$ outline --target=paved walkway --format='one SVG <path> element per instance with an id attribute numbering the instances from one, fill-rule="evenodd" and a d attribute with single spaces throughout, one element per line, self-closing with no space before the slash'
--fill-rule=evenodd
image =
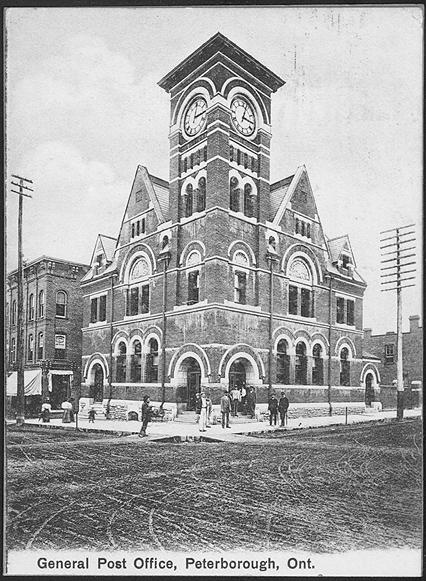
<path id="1" fill-rule="evenodd" d="M 190 441 L 200 438 L 206 440 L 236 442 L 246 439 L 239 436 L 246 436 L 254 432 L 259 433 L 279 429 L 279 426 L 271 426 L 266 422 L 252 422 L 232 424 L 232 417 L 230 429 L 223 428 L 219 425 L 215 425 L 203 432 L 199 431 L 197 424 L 189 424 L 178 422 L 151 422 L 148 426 L 148 436 L 138 441 L 159 441 L 163 440 Z M 106 432 L 124 435 L 136 439 L 141 426 L 140 422 L 97 419 L 94 423 L 89 424 L 88 419 L 78 420 L 78 428 L 83 431 L 98 433 Z M 308 418 L 294 418 L 289 420 L 286 430 L 291 430 L 345 424 L 345 415 L 340 415 Z M 372 413 L 348 415 L 347 423 L 352 424 L 396 418 L 396 410 Z M 36 419 L 27 419 L 25 424 L 36 425 L 42 428 L 60 428 L 76 430 L 75 423 L 63 424 L 61 419 L 52 419 L 49 424 L 44 424 Z M 403 410 L 405 418 L 422 416 L 422 410 L 418 408 L 411 410 Z M 14 424 L 14 421 L 6 420 L 10 424 Z"/>

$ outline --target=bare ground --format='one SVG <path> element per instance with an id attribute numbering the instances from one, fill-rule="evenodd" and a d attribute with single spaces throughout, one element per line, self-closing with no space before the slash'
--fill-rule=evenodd
<path id="1" fill-rule="evenodd" d="M 150 549 L 214 551 L 239 549 L 256 550 L 308 550 L 312 552 L 345 551 L 351 549 L 421 547 L 422 521 L 422 435 L 421 420 L 403 421 L 263 434 L 259 437 L 247 438 L 248 443 L 165 443 L 129 442 L 126 438 L 93 436 L 60 430 L 44 430 L 27 426 L 22 430 L 12 426 L 8 431 L 7 544 L 12 549 Z"/>

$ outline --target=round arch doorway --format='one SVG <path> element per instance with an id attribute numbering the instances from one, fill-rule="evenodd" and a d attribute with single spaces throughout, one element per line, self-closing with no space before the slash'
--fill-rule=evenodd
<path id="1" fill-rule="evenodd" d="M 97 362 L 92 369 L 92 380 L 90 390 L 91 388 L 91 398 L 93 398 L 94 402 L 103 402 L 103 392 L 104 374 L 102 366 Z"/>
<path id="2" fill-rule="evenodd" d="M 246 369 L 245 365 L 244 360 L 240 359 L 236 359 L 232 364 L 229 371 L 229 388 L 230 392 L 235 386 L 237 388 L 246 387 Z"/>
<path id="3" fill-rule="evenodd" d="M 373 375 L 370 371 L 366 376 L 365 379 L 365 405 L 370 407 L 373 401 L 375 401 L 374 388 L 374 380 Z"/>

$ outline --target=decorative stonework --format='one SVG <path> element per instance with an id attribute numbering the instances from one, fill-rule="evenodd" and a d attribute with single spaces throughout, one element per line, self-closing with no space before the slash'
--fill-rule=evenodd
<path id="1" fill-rule="evenodd" d="M 148 262 L 144 258 L 140 258 L 142 259 L 137 260 L 133 266 L 130 274 L 129 281 L 135 281 L 144 278 L 148 277 L 150 274 L 150 270 Z"/>
<path id="2" fill-rule="evenodd" d="M 289 270 L 289 276 L 292 278 L 301 280 L 311 282 L 311 274 L 306 264 L 301 260 L 294 260 L 291 264 Z"/>
<path id="3" fill-rule="evenodd" d="M 248 267 L 249 265 L 248 260 L 245 254 L 239 251 L 237 251 L 234 256 L 234 263 L 244 267 Z"/>

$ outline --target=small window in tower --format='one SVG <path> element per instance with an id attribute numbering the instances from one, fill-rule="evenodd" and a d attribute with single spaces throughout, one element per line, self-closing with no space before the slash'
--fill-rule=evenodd
<path id="1" fill-rule="evenodd" d="M 203 151 L 203 158 L 206 163 L 207 159 L 207 146 L 208 145 L 204 146 Z"/>
<path id="2" fill-rule="evenodd" d="M 135 225 L 133 222 L 131 225 L 131 237 L 134 238 L 135 236 Z"/>
<path id="3" fill-rule="evenodd" d="M 248 154 L 244 153 L 244 168 L 248 168 Z"/>
<path id="4" fill-rule="evenodd" d="M 305 226 L 306 226 L 304 221 L 301 221 L 301 235 L 304 236 L 305 236 Z"/>
<path id="5" fill-rule="evenodd" d="M 190 168 L 192 169 L 194 166 L 194 155 L 192 152 L 190 155 Z"/>
<path id="6" fill-rule="evenodd" d="M 142 218 L 141 223 L 141 233 L 144 234 L 145 232 L 146 227 L 146 223 L 145 218 Z"/>
<path id="7" fill-rule="evenodd" d="M 198 186 L 197 207 L 197 212 L 201 212 L 205 210 L 206 198 L 206 180 L 203 176 L 199 179 Z"/>
<path id="8" fill-rule="evenodd" d="M 237 178 L 233 177 L 230 180 L 230 209 L 235 212 L 238 212 L 240 208 L 239 207 L 239 203 L 240 191 L 238 186 L 238 182 Z"/>
<path id="9" fill-rule="evenodd" d="M 311 236 L 311 227 L 309 223 L 306 226 L 306 235 L 309 239 Z"/>
<path id="10" fill-rule="evenodd" d="M 295 233 L 298 234 L 299 232 L 300 226 L 300 222 L 298 218 L 296 218 L 295 223 Z"/>
<path id="11" fill-rule="evenodd" d="M 235 286 L 234 290 L 235 302 L 241 304 L 246 304 L 246 292 L 247 274 L 239 272 L 235 274 Z"/>
<path id="12" fill-rule="evenodd" d="M 237 164 L 240 165 L 241 163 L 241 152 L 238 148 L 237 150 Z"/>
<path id="13" fill-rule="evenodd" d="M 185 203 L 185 216 L 188 217 L 192 215 L 193 211 L 193 188 L 192 184 L 188 184 L 185 191 L 185 197 L 184 195 Z"/>
<path id="14" fill-rule="evenodd" d="M 188 304 L 191 305 L 197 303 L 199 300 L 199 271 L 193 271 L 188 274 Z"/>
<path id="15" fill-rule="evenodd" d="M 187 172 L 188 167 L 187 158 L 184 158 L 183 163 L 183 172 Z"/>
<path id="16" fill-rule="evenodd" d="M 256 171 L 256 158 L 252 157 L 251 160 L 251 171 L 254 172 Z"/>
<path id="17" fill-rule="evenodd" d="M 196 165 L 200 165 L 201 161 L 201 150 L 197 150 L 196 155 Z"/>
<path id="18" fill-rule="evenodd" d="M 232 146 L 230 146 L 230 161 L 233 162 L 234 160 L 234 147 Z"/>
<path id="19" fill-rule="evenodd" d="M 136 223 L 136 236 L 139 236 L 140 234 L 140 223 L 138 220 Z"/>
<path id="20" fill-rule="evenodd" d="M 253 217 L 254 211 L 253 197 L 254 197 L 252 193 L 252 186 L 249 184 L 245 184 L 244 189 L 244 214 L 248 217 Z"/>

